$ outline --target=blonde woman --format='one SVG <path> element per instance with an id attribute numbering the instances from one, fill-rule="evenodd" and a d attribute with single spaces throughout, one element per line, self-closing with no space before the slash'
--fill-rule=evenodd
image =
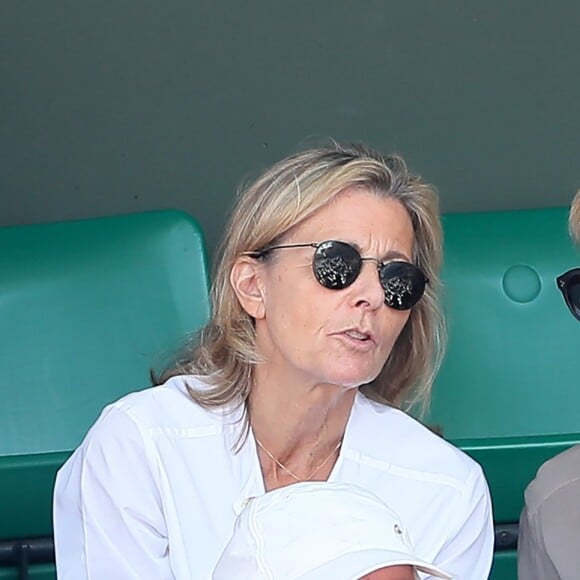
<path id="1" fill-rule="evenodd" d="M 127 396 L 105 409 L 82 444 L 57 475 L 54 512 L 57 567 L 60 579 L 208 579 L 232 532 L 235 519 L 250 498 L 302 481 L 350 482 L 386 500 L 405 522 L 419 557 L 448 571 L 455 579 L 487 580 L 493 549 L 490 497 L 479 465 L 405 413 L 411 403 L 426 402 L 442 353 L 444 331 L 438 296 L 441 255 L 441 226 L 435 189 L 410 173 L 400 157 L 385 157 L 363 146 L 337 144 L 292 155 L 270 168 L 241 193 L 224 236 L 212 290 L 213 315 L 198 342 L 165 377 L 162 385 Z"/>

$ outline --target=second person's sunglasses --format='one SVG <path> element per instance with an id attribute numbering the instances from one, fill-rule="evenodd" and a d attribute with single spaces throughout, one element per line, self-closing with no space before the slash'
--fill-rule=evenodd
<path id="1" fill-rule="evenodd" d="M 580 320 L 580 268 L 575 268 L 564 273 L 556 278 L 557 285 L 560 290 L 569 309 L 573 316 L 578 320 Z"/>
<path id="2" fill-rule="evenodd" d="M 290 248 L 313 247 L 315 250 L 312 261 L 312 269 L 317 280 L 324 288 L 339 290 L 350 286 L 359 276 L 364 261 L 376 262 L 380 283 L 385 293 L 385 305 L 398 310 L 409 310 L 421 299 L 428 281 L 426 277 L 418 267 L 406 261 L 396 260 L 383 263 L 374 257 L 362 257 L 359 251 L 349 243 L 333 240 L 316 243 L 304 243 L 268 246 L 260 250 L 244 253 L 250 257 L 261 258 L 273 251 Z"/>

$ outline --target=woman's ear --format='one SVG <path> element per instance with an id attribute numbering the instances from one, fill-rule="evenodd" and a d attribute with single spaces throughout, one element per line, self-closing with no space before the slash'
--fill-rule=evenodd
<path id="1" fill-rule="evenodd" d="M 254 258 L 246 256 L 240 256 L 235 262 L 230 273 L 230 283 L 242 307 L 249 315 L 255 319 L 260 319 L 264 317 L 265 311 L 264 302 L 263 281 L 261 275 L 263 271 L 263 265 Z"/>

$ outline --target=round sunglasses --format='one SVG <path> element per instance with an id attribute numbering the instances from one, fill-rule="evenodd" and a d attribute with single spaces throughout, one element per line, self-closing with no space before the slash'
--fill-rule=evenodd
<path id="1" fill-rule="evenodd" d="M 578 320 L 580 320 L 580 268 L 575 268 L 564 273 L 556 278 L 557 287 L 561 290 L 565 301 L 572 315 Z"/>
<path id="2" fill-rule="evenodd" d="M 333 240 L 316 243 L 304 243 L 268 246 L 261 250 L 250 252 L 244 254 L 254 258 L 261 258 L 275 250 L 291 248 L 311 247 L 315 249 L 312 261 L 312 268 L 317 281 L 325 288 L 336 290 L 340 290 L 352 285 L 359 275 L 364 261 L 371 261 L 377 264 L 379 280 L 385 294 L 385 305 L 398 310 L 409 310 L 421 299 L 428 281 L 426 277 L 418 267 L 406 261 L 396 260 L 383 263 L 374 257 L 362 257 L 359 251 L 349 243 Z"/>

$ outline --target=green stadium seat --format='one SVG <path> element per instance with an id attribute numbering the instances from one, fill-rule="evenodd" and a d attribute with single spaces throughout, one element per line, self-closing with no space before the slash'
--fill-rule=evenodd
<path id="1" fill-rule="evenodd" d="M 449 331 L 448 352 L 435 386 L 432 407 L 426 422 L 441 426 L 444 437 L 452 441 L 481 463 L 487 475 L 493 499 L 496 528 L 496 555 L 492 580 L 516 580 L 517 523 L 523 504 L 523 492 L 541 464 L 551 456 L 580 441 L 580 420 L 578 416 L 580 364 L 580 325 L 570 314 L 555 283 L 556 276 L 580 263 L 580 254 L 572 245 L 567 232 L 567 208 L 445 215 L 444 220 L 445 242 L 445 262 L 443 274 Z"/>
<path id="2" fill-rule="evenodd" d="M 200 228 L 193 218 L 181 212 L 170 210 L 68 222 L 0 228 L 0 390 L 0 580 L 23 578 L 54 579 L 51 511 L 53 482 L 57 470 L 78 444 L 103 407 L 123 394 L 149 386 L 150 367 L 168 362 L 189 335 L 205 323 L 209 313 L 206 257 Z"/>

